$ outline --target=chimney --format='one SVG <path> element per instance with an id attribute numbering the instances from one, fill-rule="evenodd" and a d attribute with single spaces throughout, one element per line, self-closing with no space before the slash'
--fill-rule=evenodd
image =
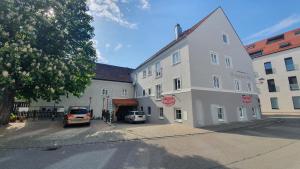
<path id="1" fill-rule="evenodd" d="M 180 37 L 182 33 L 182 29 L 180 25 L 181 24 L 176 24 L 175 27 L 175 34 L 176 40 Z"/>

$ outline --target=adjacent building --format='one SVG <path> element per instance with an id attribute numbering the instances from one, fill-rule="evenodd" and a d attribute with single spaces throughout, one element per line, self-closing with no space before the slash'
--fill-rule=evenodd
<path id="1" fill-rule="evenodd" d="M 179 24 L 175 25 L 175 39 L 135 69 L 132 73 L 135 95 L 139 103 L 139 109 L 146 112 L 150 122 L 174 123 L 175 122 L 184 124 L 195 127 L 237 121 L 245 121 L 260 118 L 260 112 L 257 93 L 255 85 L 255 79 L 250 58 L 242 43 L 230 22 L 221 8 L 218 8 L 206 17 L 190 28 L 183 32 Z"/>
<path id="2" fill-rule="evenodd" d="M 101 64 L 97 64 L 96 75 L 91 84 L 80 98 L 71 96 L 67 98 L 63 97 L 61 102 L 55 105 L 63 107 L 89 105 L 94 111 L 94 115 L 100 117 L 102 109 L 109 109 L 118 119 L 122 119 L 124 112 L 132 108 L 144 111 L 148 117 L 147 119 L 149 123 L 179 123 L 190 126 L 195 127 L 238 121 L 246 121 L 260 118 L 260 111 L 254 75 L 251 60 L 236 32 L 224 12 L 221 8 L 217 8 L 206 17 L 184 32 L 178 23 L 175 27 L 175 39 L 160 50 L 135 69 L 125 68 Z M 40 101 L 37 103 L 32 103 L 32 106 L 43 106 L 54 105 L 53 102 Z"/>
<path id="3" fill-rule="evenodd" d="M 300 28 L 282 34 L 247 45 L 246 48 L 249 54 L 252 59 L 254 71 L 256 72 L 256 78 L 265 81 L 256 85 L 259 89 L 259 96 L 261 103 L 261 108 L 263 113 L 278 113 L 282 114 L 287 113 L 300 113 L 300 93 L 299 86 L 298 82 L 300 77 L 299 64 L 300 66 Z"/>

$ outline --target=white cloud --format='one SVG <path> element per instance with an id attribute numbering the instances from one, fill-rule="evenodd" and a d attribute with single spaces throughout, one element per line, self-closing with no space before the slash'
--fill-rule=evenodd
<path id="1" fill-rule="evenodd" d="M 282 30 L 294 25 L 295 24 L 300 23 L 300 15 L 292 15 L 282 20 L 276 24 L 272 26 L 262 30 L 245 38 L 244 41 L 245 42 L 250 42 L 256 40 L 260 38 L 269 36 L 279 32 Z"/>
<path id="2" fill-rule="evenodd" d="M 110 43 L 106 43 L 105 46 L 105 48 L 110 48 L 111 47 Z"/>
<path id="3" fill-rule="evenodd" d="M 114 50 L 116 51 L 120 50 L 123 46 L 123 44 L 119 43 L 115 46 Z"/>
<path id="4" fill-rule="evenodd" d="M 100 51 L 97 47 L 98 41 L 96 39 L 92 39 L 93 45 L 96 51 L 96 55 L 97 59 L 96 62 L 99 63 L 108 63 L 108 60 L 102 55 Z"/>
<path id="5" fill-rule="evenodd" d="M 119 0 L 88 0 L 87 4 L 88 4 L 89 7 L 89 11 L 92 15 L 102 17 L 108 19 L 121 25 L 122 26 L 127 27 L 133 29 L 137 28 L 137 24 L 129 22 L 126 18 L 125 18 L 123 13 L 118 5 Z M 127 1 L 120 1 L 123 3 L 127 3 Z"/>
<path id="6" fill-rule="evenodd" d="M 143 9 L 150 9 L 151 5 L 150 6 L 149 0 L 140 0 L 140 8 Z"/>

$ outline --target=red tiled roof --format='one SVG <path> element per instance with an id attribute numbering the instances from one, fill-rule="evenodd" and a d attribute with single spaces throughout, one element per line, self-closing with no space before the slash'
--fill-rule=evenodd
<path id="1" fill-rule="evenodd" d="M 219 9 L 223 10 L 222 9 L 221 7 L 218 7 L 197 23 L 190 28 L 184 31 L 179 37 L 179 38 L 172 41 L 152 56 L 137 67 L 136 69 L 140 68 L 141 66 L 152 60 L 165 51 L 186 37 L 190 34 L 196 29 L 210 16 L 216 11 Z"/>
<path id="2" fill-rule="evenodd" d="M 256 52 L 262 51 L 261 55 L 254 56 L 252 55 L 252 59 L 275 53 L 298 47 L 300 47 L 300 28 L 299 28 L 284 33 L 284 34 L 275 36 L 270 38 L 259 41 L 245 46 L 246 49 L 250 56 L 252 54 Z M 272 38 L 281 36 L 283 35 L 284 38 L 280 40 L 272 42 L 273 43 L 269 42 Z M 297 36 L 296 33 L 296 32 L 298 32 Z"/>
<path id="3" fill-rule="evenodd" d="M 131 83 L 132 81 L 130 73 L 134 70 L 129 68 L 123 67 L 121 67 L 110 65 L 98 63 L 96 64 L 95 75 L 94 79 L 99 80 L 113 81 L 120 82 L 124 82 Z"/>

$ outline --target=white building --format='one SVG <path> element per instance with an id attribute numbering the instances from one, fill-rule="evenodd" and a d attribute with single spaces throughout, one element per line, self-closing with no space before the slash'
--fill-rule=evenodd
<path id="1" fill-rule="evenodd" d="M 148 122 L 159 123 L 180 123 L 195 127 L 217 124 L 236 121 L 245 121 L 260 118 L 260 115 L 257 92 L 255 86 L 255 80 L 250 57 L 241 42 L 236 32 L 221 8 L 217 8 L 213 12 L 186 31 L 182 31 L 179 23 L 175 27 L 176 38 L 139 66 L 134 70 L 126 68 L 117 68 L 119 73 L 126 69 L 131 75 L 132 79 L 132 84 L 129 74 L 122 74 L 121 79 L 125 77 L 126 81 L 115 78 L 96 78 L 81 98 L 64 99 L 60 104 L 61 106 L 78 105 L 88 105 L 91 96 L 91 106 L 95 114 L 100 115 L 100 111 L 107 106 L 103 103 L 103 89 L 109 89 L 116 114 L 126 111 L 126 107 L 136 105 L 134 99 L 120 100 L 116 100 L 119 98 L 135 98 L 138 102 L 138 109 L 145 111 L 148 116 Z M 104 69 L 108 71 L 99 72 L 99 76 L 104 76 L 108 73 L 115 76 L 116 74 L 107 69 Z M 46 102 L 40 102 L 35 105 L 46 105 Z M 122 95 L 125 88 L 127 94 L 123 96 Z M 98 65 L 99 70 L 105 65 Z"/>
<path id="2" fill-rule="evenodd" d="M 246 48 L 250 55 L 253 60 L 253 67 L 256 73 L 258 79 L 264 79 L 264 83 L 257 85 L 259 89 L 259 96 L 261 103 L 261 108 L 263 113 L 282 114 L 286 113 L 293 114 L 293 113 L 300 114 L 300 92 L 298 82 L 300 75 L 299 67 L 300 63 L 300 29 L 296 29 L 267 39 L 262 40 L 246 46 Z"/>
<path id="3" fill-rule="evenodd" d="M 176 38 L 139 66 L 133 71 L 132 75 L 134 79 L 135 95 L 139 103 L 139 109 L 144 111 L 148 114 L 148 118 L 150 122 L 172 123 L 176 122 L 195 127 L 222 123 L 227 122 L 250 120 L 260 118 L 259 107 L 254 75 L 250 58 L 248 54 L 231 24 L 221 8 L 217 8 L 205 18 L 186 31 L 182 32 L 179 25 L 175 25 L 175 32 Z"/>

